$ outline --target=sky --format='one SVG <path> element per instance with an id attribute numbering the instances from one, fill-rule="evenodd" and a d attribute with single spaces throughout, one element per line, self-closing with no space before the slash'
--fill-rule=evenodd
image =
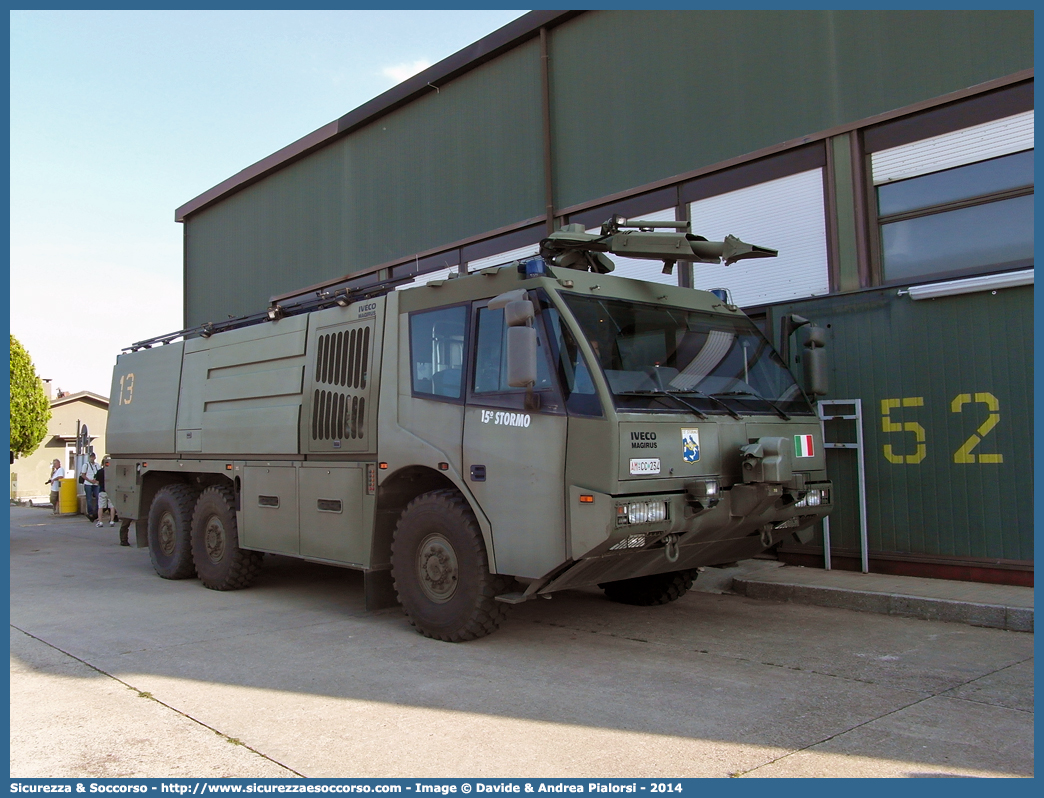
<path id="1" fill-rule="evenodd" d="M 12 11 L 10 17 L 11 174 L 10 179 L 10 328 L 32 357 L 39 375 L 66 392 L 89 391 L 108 397 L 114 360 L 124 346 L 182 328 L 182 226 L 174 221 L 175 209 L 243 169 L 388 90 L 397 83 L 523 15 L 523 10 L 410 11 Z"/>

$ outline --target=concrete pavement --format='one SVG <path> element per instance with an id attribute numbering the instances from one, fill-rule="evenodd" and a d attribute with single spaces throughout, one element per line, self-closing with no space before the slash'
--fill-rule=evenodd
<path id="1" fill-rule="evenodd" d="M 757 599 L 790 602 L 960 623 L 1015 631 L 1032 632 L 1034 628 L 1034 588 L 1027 587 L 834 570 L 788 566 L 769 560 L 748 560 L 730 569 L 707 569 L 706 574 L 715 578 L 726 590 Z"/>
<path id="2" fill-rule="evenodd" d="M 513 608 L 503 629 L 488 638 L 459 646 L 417 636 L 396 608 L 368 614 L 363 608 L 362 578 L 355 572 L 268 556 L 259 582 L 248 590 L 224 593 L 205 590 L 196 580 L 168 581 L 154 576 L 145 550 L 118 547 L 116 529 L 91 527 L 82 517 L 53 519 L 45 509 L 11 508 L 11 772 L 13 776 L 670 777 L 719 776 L 1030 776 L 1033 772 L 1033 635 L 961 624 L 763 600 L 714 591 L 723 574 L 701 574 L 704 587 L 665 607 L 637 608 L 609 603 L 597 589 L 570 591 Z"/>

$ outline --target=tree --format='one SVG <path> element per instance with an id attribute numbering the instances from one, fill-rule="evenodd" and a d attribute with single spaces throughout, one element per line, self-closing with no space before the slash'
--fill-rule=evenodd
<path id="1" fill-rule="evenodd" d="M 24 457 L 33 453 L 45 437 L 51 414 L 50 404 L 29 354 L 15 337 L 10 335 L 10 448 L 15 457 Z"/>

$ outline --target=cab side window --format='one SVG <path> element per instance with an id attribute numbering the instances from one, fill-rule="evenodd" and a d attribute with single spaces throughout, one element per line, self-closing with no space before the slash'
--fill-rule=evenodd
<path id="1" fill-rule="evenodd" d="M 594 383 L 584 358 L 575 340 L 556 309 L 548 306 L 543 313 L 551 338 L 551 354 L 557 365 L 559 379 L 565 399 L 567 410 L 572 415 L 599 417 L 603 415 Z M 592 341 L 592 347 L 599 352 L 597 341 Z"/>
<path id="2" fill-rule="evenodd" d="M 493 310 L 486 308 L 479 308 L 477 321 L 474 393 L 491 393 L 524 392 L 524 388 L 511 388 L 507 381 L 507 358 L 506 351 L 507 333 L 503 309 Z M 552 389 L 552 384 L 546 359 L 541 350 L 537 358 L 537 380 L 534 390 L 538 391 Z M 541 332 L 538 327 L 538 346 L 542 351 L 543 345 Z"/>
<path id="3" fill-rule="evenodd" d="M 511 387 L 508 383 L 507 354 L 507 331 L 503 309 L 491 310 L 486 307 L 479 307 L 476 311 L 473 354 L 474 368 L 469 402 L 480 406 L 535 410 L 544 414 L 560 414 L 564 412 L 549 362 L 545 336 L 539 318 L 535 326 L 537 333 L 537 380 L 532 389 Z"/>
<path id="4" fill-rule="evenodd" d="M 411 373 L 412 387 L 414 394 L 454 400 L 462 399 L 463 371 L 467 309 L 464 305 L 415 313 L 410 316 Z"/>

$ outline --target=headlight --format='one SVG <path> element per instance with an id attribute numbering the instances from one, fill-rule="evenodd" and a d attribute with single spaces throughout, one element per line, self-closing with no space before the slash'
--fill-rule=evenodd
<path id="1" fill-rule="evenodd" d="M 808 491 L 801 501 L 796 503 L 796 506 L 801 507 L 814 507 L 820 505 L 820 494 L 818 489 Z"/>
<path id="2" fill-rule="evenodd" d="M 830 500 L 829 489 L 823 489 L 813 488 L 808 490 L 805 496 L 793 506 L 798 507 L 817 507 L 824 504 L 829 504 Z"/>
<path id="3" fill-rule="evenodd" d="M 664 522 L 668 517 L 668 506 L 666 501 L 640 501 L 617 505 L 616 510 L 616 526 Z"/>

